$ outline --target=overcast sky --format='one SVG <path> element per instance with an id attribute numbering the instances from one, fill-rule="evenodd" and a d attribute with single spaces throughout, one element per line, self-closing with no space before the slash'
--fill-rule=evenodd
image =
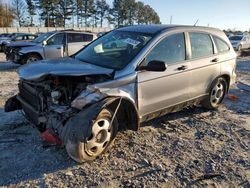
<path id="1" fill-rule="evenodd" d="M 192 25 L 199 19 L 198 25 L 216 27 L 222 29 L 229 29 L 250 30 L 250 0 L 140 0 L 154 8 L 161 18 L 161 22 L 169 25 L 171 14 L 173 18 L 173 24 L 177 24 Z M 109 4 L 113 0 L 108 0 Z"/>

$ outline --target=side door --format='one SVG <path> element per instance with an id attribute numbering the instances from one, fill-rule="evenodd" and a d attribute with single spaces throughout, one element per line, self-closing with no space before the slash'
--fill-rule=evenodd
<path id="1" fill-rule="evenodd" d="M 47 44 L 44 47 L 44 54 L 46 59 L 51 59 L 55 58 L 62 57 L 66 56 L 65 51 L 65 46 L 66 40 L 65 33 L 59 33 L 57 34 L 56 34 L 47 40 Z"/>
<path id="2" fill-rule="evenodd" d="M 67 44 L 68 54 L 69 56 L 75 54 L 77 52 L 92 41 L 93 39 L 93 35 L 80 33 L 68 33 L 67 36 Z"/>
<path id="3" fill-rule="evenodd" d="M 207 93 L 208 89 L 208 88 L 216 77 L 220 75 L 220 62 L 224 62 L 224 57 L 217 54 L 215 52 L 216 49 L 214 47 L 213 41 L 210 34 L 201 32 L 189 32 L 189 37 L 191 48 L 190 73 L 191 71 L 190 84 L 190 94 L 191 98 L 195 98 L 203 96 Z"/>
<path id="4" fill-rule="evenodd" d="M 241 41 L 242 47 L 242 49 L 244 49 L 248 48 L 248 43 L 246 35 L 245 37 L 244 35 Z"/>
<path id="5" fill-rule="evenodd" d="M 146 57 L 142 66 L 147 66 L 148 63 L 152 61 L 160 61 L 164 62 L 167 67 L 164 72 L 159 72 L 147 71 L 143 70 L 138 72 L 138 105 L 140 116 L 143 116 L 166 108 L 185 101 L 189 99 L 189 88 L 188 86 L 190 75 L 188 71 L 189 67 L 189 64 L 186 60 L 186 48 L 185 37 L 184 33 L 177 33 L 168 36 L 162 39 L 149 53 Z"/>
<path id="6" fill-rule="evenodd" d="M 250 36 L 247 36 L 247 48 L 250 48 Z"/>

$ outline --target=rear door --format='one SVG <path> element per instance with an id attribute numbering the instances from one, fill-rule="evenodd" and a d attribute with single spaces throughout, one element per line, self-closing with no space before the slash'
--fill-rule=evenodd
<path id="1" fill-rule="evenodd" d="M 190 70 L 191 75 L 189 84 L 190 86 L 190 97 L 193 98 L 201 97 L 201 96 L 205 95 L 210 85 L 215 78 L 220 75 L 220 62 L 224 61 L 223 57 L 219 57 L 215 52 L 215 50 L 212 38 L 211 38 L 210 34 L 201 32 L 189 32 L 189 37 L 191 48 L 190 46 L 191 51 Z"/>
<path id="2" fill-rule="evenodd" d="M 92 34 L 76 33 L 68 33 L 67 36 L 67 44 L 68 54 L 69 56 L 75 54 L 77 52 L 92 41 L 93 40 L 93 36 Z"/>
<path id="3" fill-rule="evenodd" d="M 143 116 L 166 108 L 185 101 L 189 98 L 189 88 L 188 86 L 190 75 L 188 71 L 189 67 L 189 63 L 186 61 L 186 57 L 185 40 L 184 33 L 176 33 L 178 34 L 173 34 L 162 39 L 150 52 L 146 57 L 143 65 L 147 65 L 148 62 L 153 61 L 162 61 L 166 63 L 167 68 L 164 72 L 142 71 L 138 72 L 138 104 L 139 108 L 140 116 Z"/>
<path id="4" fill-rule="evenodd" d="M 49 39 L 47 41 L 47 45 L 44 46 L 44 54 L 46 59 L 51 59 L 55 58 L 62 57 L 66 56 L 65 49 L 65 44 L 66 40 L 65 33 L 60 33 L 56 34 Z"/>

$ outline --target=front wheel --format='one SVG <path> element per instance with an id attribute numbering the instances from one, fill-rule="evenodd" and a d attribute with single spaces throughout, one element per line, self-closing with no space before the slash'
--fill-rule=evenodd
<path id="1" fill-rule="evenodd" d="M 41 57 L 39 55 L 35 54 L 28 54 L 26 58 L 25 59 L 25 63 L 23 64 L 27 63 L 27 64 L 37 61 L 41 60 Z"/>
<path id="2" fill-rule="evenodd" d="M 99 114 L 96 119 L 91 126 L 91 137 L 87 138 L 85 142 L 82 142 L 78 140 L 71 140 L 69 139 L 66 144 L 66 150 L 70 157 L 76 161 L 81 163 L 85 161 L 91 161 L 93 160 L 108 150 L 109 146 L 112 144 L 115 137 L 117 133 L 118 127 L 118 122 L 116 116 L 114 119 L 112 124 L 111 125 L 111 121 L 113 114 L 113 112 L 108 109 L 103 109 Z"/>
<path id="3" fill-rule="evenodd" d="M 224 98 L 227 91 L 228 85 L 225 79 L 223 78 L 219 78 L 214 81 L 210 90 L 209 95 L 203 102 L 202 100 L 202 106 L 203 106 L 209 109 L 217 109 L 221 103 Z"/>

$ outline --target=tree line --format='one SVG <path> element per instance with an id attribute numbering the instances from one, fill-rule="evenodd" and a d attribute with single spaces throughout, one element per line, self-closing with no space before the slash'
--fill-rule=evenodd
<path id="1" fill-rule="evenodd" d="M 7 27 L 13 25 L 14 20 L 19 27 L 32 26 L 38 25 L 48 27 L 64 27 L 68 26 L 77 27 L 103 27 L 104 24 L 109 26 L 120 27 L 125 25 L 144 24 L 156 24 L 160 23 L 160 19 L 158 15 L 152 7 L 143 3 L 144 2 L 133 0 L 114 0 L 110 6 L 105 0 L 12 0 L 11 3 L 5 4 L 0 0 L 0 27 Z"/>

